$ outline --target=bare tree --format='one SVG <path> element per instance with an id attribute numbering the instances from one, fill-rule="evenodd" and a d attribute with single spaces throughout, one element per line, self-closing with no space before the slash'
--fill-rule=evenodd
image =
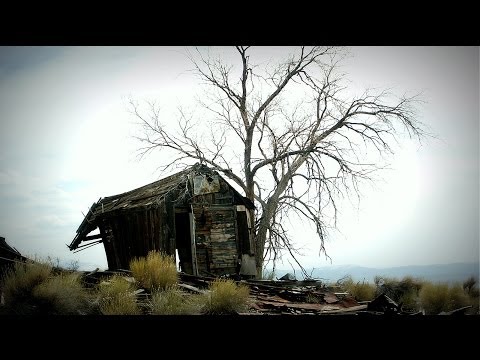
<path id="1" fill-rule="evenodd" d="M 346 193 L 359 194 L 359 180 L 370 180 L 372 172 L 382 167 L 379 163 L 366 163 L 362 161 L 366 152 L 377 151 L 381 155 L 394 153 L 391 145 L 405 129 L 410 137 L 420 138 L 425 134 L 420 122 L 414 117 L 418 96 L 396 97 L 387 90 L 366 90 L 359 96 L 354 95 L 345 84 L 346 75 L 338 72 L 339 65 L 346 55 L 346 50 L 329 47 L 302 47 L 281 61 L 261 67 L 251 61 L 250 47 L 237 46 L 236 50 L 238 62 L 237 67 L 227 64 L 225 59 L 207 54 L 197 49 L 187 53 L 194 66 L 193 71 L 206 86 L 204 96 L 199 100 L 202 107 L 211 117 L 209 136 L 200 135 L 201 126 L 180 107 L 177 132 L 162 125 L 159 108 L 152 102 L 146 115 L 135 101 L 129 101 L 133 112 L 142 125 L 142 132 L 138 138 L 143 144 L 139 151 L 142 156 L 156 149 L 171 149 L 176 155 L 163 165 L 165 170 L 179 163 L 202 162 L 222 173 L 242 189 L 247 197 L 256 204 L 256 210 L 251 214 L 256 220 L 254 232 L 257 273 L 259 277 L 265 262 L 275 262 L 284 251 L 288 252 L 303 270 L 297 259 L 298 251 L 285 226 L 284 219 L 294 213 L 314 224 L 320 244 L 320 253 L 327 255 L 325 245 L 329 226 L 336 223 L 338 199 Z"/>

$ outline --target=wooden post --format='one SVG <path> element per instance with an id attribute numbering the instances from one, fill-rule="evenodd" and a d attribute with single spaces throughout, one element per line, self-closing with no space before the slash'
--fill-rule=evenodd
<path id="1" fill-rule="evenodd" d="M 192 263 L 193 274 L 198 277 L 198 272 L 197 259 L 196 252 L 195 231 L 195 220 L 193 210 L 193 205 L 191 205 L 191 212 L 189 213 L 191 240 Z"/>

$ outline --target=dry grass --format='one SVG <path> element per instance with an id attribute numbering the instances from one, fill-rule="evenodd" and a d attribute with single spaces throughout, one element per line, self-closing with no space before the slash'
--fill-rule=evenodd
<path id="1" fill-rule="evenodd" d="M 35 288 L 40 284 L 48 279 L 51 273 L 52 269 L 51 265 L 46 263 L 34 262 L 30 261 L 26 263 L 15 263 L 14 267 L 7 271 L 2 277 L 2 287 L 6 310 L 9 312 L 17 314 L 32 314 L 37 312 L 37 307 L 33 293 Z"/>
<path id="2" fill-rule="evenodd" d="M 443 311 L 451 311 L 471 304 L 470 298 L 465 292 L 461 285 L 457 284 L 449 286 L 447 283 L 435 283 L 425 282 L 419 294 L 420 301 L 420 305 L 427 315 L 438 314 Z"/>
<path id="3" fill-rule="evenodd" d="M 247 286 L 240 284 L 238 285 L 233 281 L 229 279 L 216 279 L 210 284 L 209 289 L 211 291 L 203 296 L 205 302 L 204 311 L 209 314 L 230 314 L 240 312 L 246 310 L 248 306 L 249 293 L 249 289 Z"/>
<path id="4" fill-rule="evenodd" d="M 142 313 L 136 301 L 135 288 L 132 283 L 128 282 L 123 276 L 115 275 L 105 281 L 100 283 L 98 289 L 99 298 L 98 303 L 101 314 L 106 315 L 137 315 Z"/>
<path id="5" fill-rule="evenodd" d="M 51 277 L 34 288 L 33 295 L 39 305 L 39 311 L 43 314 L 65 315 L 86 314 L 90 313 L 90 303 L 87 294 L 87 290 L 82 285 L 79 279 L 79 274 L 61 274 Z"/>
<path id="6" fill-rule="evenodd" d="M 151 291 L 158 289 L 166 289 L 175 285 L 178 283 L 178 275 L 174 258 L 171 256 L 163 254 L 157 251 L 150 251 L 147 256 L 133 259 L 130 263 L 130 269 L 132 272 L 133 276 L 140 285 L 142 287 Z"/>
<path id="7" fill-rule="evenodd" d="M 318 297 L 313 294 L 309 293 L 308 295 L 307 293 L 306 300 L 304 300 L 308 303 L 322 303 L 322 300 Z"/>
<path id="8" fill-rule="evenodd" d="M 354 282 L 350 275 L 340 280 L 339 284 L 343 290 L 349 293 L 358 301 L 369 301 L 374 299 L 376 293 L 376 289 L 375 285 L 369 283 L 364 281 L 360 283 L 361 282 Z"/>
<path id="9" fill-rule="evenodd" d="M 156 315 L 192 315 L 200 313 L 201 303 L 199 300 L 200 295 L 191 295 L 185 293 L 176 287 L 172 287 L 164 290 L 156 290 L 152 295 L 150 302 L 151 314 Z"/>
<path id="10" fill-rule="evenodd" d="M 424 284 L 419 294 L 420 300 L 420 305 L 424 310 L 426 314 L 437 314 L 441 312 L 445 307 L 448 302 L 448 284 L 434 284 L 429 282 Z"/>
<path id="11" fill-rule="evenodd" d="M 470 299 L 468 295 L 460 284 L 455 284 L 449 287 L 448 298 L 448 302 L 446 307 L 443 311 L 451 311 L 463 307 L 470 305 Z"/>
<path id="12" fill-rule="evenodd" d="M 6 310 L 7 313 L 27 315 L 38 314 L 68 315 L 75 314 L 85 314 L 89 313 L 91 309 L 87 291 L 82 285 L 80 281 L 79 274 L 69 274 L 59 271 L 53 271 L 53 266 L 52 261 L 48 260 L 43 262 L 37 262 L 17 263 L 4 275 L 2 284 Z"/>

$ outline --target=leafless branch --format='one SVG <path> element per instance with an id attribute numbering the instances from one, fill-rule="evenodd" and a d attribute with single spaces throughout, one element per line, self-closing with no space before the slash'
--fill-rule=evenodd
<path id="1" fill-rule="evenodd" d="M 366 90 L 359 96 L 352 96 L 344 82 L 345 74 L 339 73 L 339 66 L 345 55 L 343 50 L 331 47 L 301 47 L 282 61 L 265 69 L 251 60 L 255 51 L 249 47 L 236 46 L 237 64 L 228 64 L 224 59 L 205 54 L 198 49 L 188 55 L 193 65 L 193 71 L 206 87 L 205 96 L 198 100 L 210 120 L 200 119 L 209 126 L 208 137 L 200 134 L 201 124 L 183 109 L 179 109 L 176 130 L 166 126 L 161 122 L 161 110 L 155 103 L 151 102 L 147 113 L 140 111 L 138 104 L 131 100 L 130 107 L 141 128 L 139 153 L 141 157 L 160 149 L 168 149 L 176 155 L 169 160 L 165 159 L 165 168 L 171 167 L 177 161 L 198 161 L 206 164 L 223 174 L 244 190 L 246 196 L 257 204 L 255 226 L 256 256 L 259 268 L 266 261 L 277 261 L 285 250 L 300 266 L 298 249 L 283 221 L 293 213 L 313 224 L 320 243 L 320 252 L 326 255 L 325 240 L 332 223 L 336 226 L 339 199 L 353 194 L 359 200 L 362 181 L 373 181 L 373 173 L 385 167 L 381 163 L 365 160 L 365 154 L 378 154 L 382 158 L 395 153 L 394 143 L 399 141 L 402 133 L 419 140 L 428 135 L 417 117 L 417 107 L 421 102 L 420 95 L 395 97 L 392 90 Z"/>

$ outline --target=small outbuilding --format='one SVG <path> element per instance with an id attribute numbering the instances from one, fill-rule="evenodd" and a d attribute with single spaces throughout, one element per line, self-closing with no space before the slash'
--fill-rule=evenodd
<path id="1" fill-rule="evenodd" d="M 102 243 L 105 249 L 109 270 L 127 269 L 132 258 L 146 256 L 150 250 L 158 250 L 175 257 L 182 271 L 188 274 L 214 276 L 238 274 L 247 277 L 254 277 L 256 273 L 253 238 L 253 221 L 248 210 L 254 209 L 253 203 L 237 191 L 217 172 L 202 164 L 197 164 L 178 173 L 139 188 L 117 195 L 101 198 L 93 204 L 78 229 L 75 237 L 69 246 L 70 250 L 80 250 L 96 244 Z"/>

